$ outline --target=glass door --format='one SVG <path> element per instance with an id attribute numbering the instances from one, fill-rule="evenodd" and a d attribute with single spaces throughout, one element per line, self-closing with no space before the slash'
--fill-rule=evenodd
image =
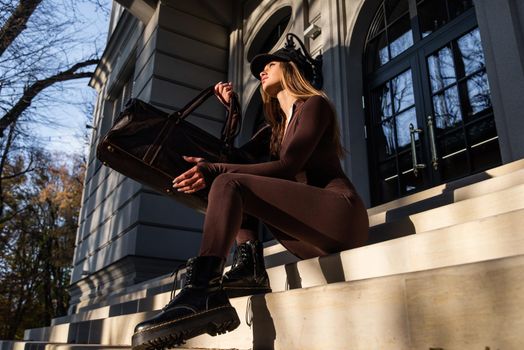
<path id="1" fill-rule="evenodd" d="M 425 106 L 427 131 L 430 154 L 425 156 L 434 175 L 436 183 L 442 183 L 499 165 L 501 161 L 487 75 L 479 30 L 475 27 L 462 35 L 449 41 L 443 46 L 434 51 L 426 50 L 423 59 L 428 78 L 424 87 L 427 102 Z"/>
<path id="2" fill-rule="evenodd" d="M 385 0 L 379 9 L 368 34 L 365 57 L 366 71 L 366 121 L 370 172 L 372 176 L 371 187 L 373 206 L 498 165 L 501 161 L 480 35 L 477 26 L 472 1 L 436 0 Z"/>

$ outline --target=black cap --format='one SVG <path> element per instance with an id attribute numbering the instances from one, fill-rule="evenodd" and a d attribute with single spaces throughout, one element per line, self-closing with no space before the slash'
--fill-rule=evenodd
<path id="1" fill-rule="evenodd" d="M 320 89 L 322 85 L 322 74 L 321 70 L 322 64 L 322 56 L 318 55 L 314 60 L 307 52 L 303 44 L 295 34 L 289 33 L 287 36 L 287 41 L 285 47 L 278 50 L 270 54 L 259 54 L 253 58 L 250 64 L 251 71 L 254 77 L 260 80 L 260 74 L 268 63 L 273 61 L 286 62 L 293 61 L 304 76 L 315 88 Z M 296 38 L 303 49 L 296 49 L 292 38 Z"/>

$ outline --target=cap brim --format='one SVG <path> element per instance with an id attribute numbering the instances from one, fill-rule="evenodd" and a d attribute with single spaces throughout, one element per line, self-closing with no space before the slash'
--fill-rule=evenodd
<path id="1" fill-rule="evenodd" d="M 259 54 L 253 58 L 250 64 L 250 67 L 252 75 L 259 80 L 260 80 L 260 74 L 263 70 L 266 65 L 271 62 L 274 61 L 285 62 L 290 60 L 273 54 Z"/>

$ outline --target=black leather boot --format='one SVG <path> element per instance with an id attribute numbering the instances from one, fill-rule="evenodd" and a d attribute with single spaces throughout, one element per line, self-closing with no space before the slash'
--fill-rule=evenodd
<path id="1" fill-rule="evenodd" d="M 224 290 L 230 298 L 256 294 L 269 293 L 271 292 L 269 280 L 265 267 L 263 253 L 263 246 L 261 242 L 257 241 L 248 241 L 248 242 L 238 245 L 235 251 L 231 270 L 224 274 L 222 282 Z"/>
<path id="2" fill-rule="evenodd" d="M 187 263 L 185 284 L 180 293 L 167 304 L 158 315 L 137 325 L 132 338 L 132 350 L 164 349 L 180 344 L 186 340 L 205 333 L 215 335 L 231 331 L 238 327 L 240 323 L 237 313 L 230 303 L 227 296 L 221 286 L 221 281 L 225 260 L 218 257 L 203 256 L 190 259 Z"/>

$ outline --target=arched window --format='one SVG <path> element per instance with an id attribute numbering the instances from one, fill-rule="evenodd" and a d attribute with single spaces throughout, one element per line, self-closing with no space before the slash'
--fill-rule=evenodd
<path id="1" fill-rule="evenodd" d="M 366 125 L 368 137 L 369 164 L 372 177 L 371 188 L 373 205 L 378 204 L 499 165 L 501 161 L 483 52 L 473 4 L 471 0 L 384 0 L 379 6 L 368 32 L 364 56 L 365 76 Z"/>
<path id="2" fill-rule="evenodd" d="M 285 6 L 274 12 L 264 24 L 255 36 L 247 52 L 247 60 L 251 61 L 254 56 L 261 53 L 266 53 L 271 51 L 285 32 L 289 24 L 291 18 L 292 12 L 291 6 Z"/>

